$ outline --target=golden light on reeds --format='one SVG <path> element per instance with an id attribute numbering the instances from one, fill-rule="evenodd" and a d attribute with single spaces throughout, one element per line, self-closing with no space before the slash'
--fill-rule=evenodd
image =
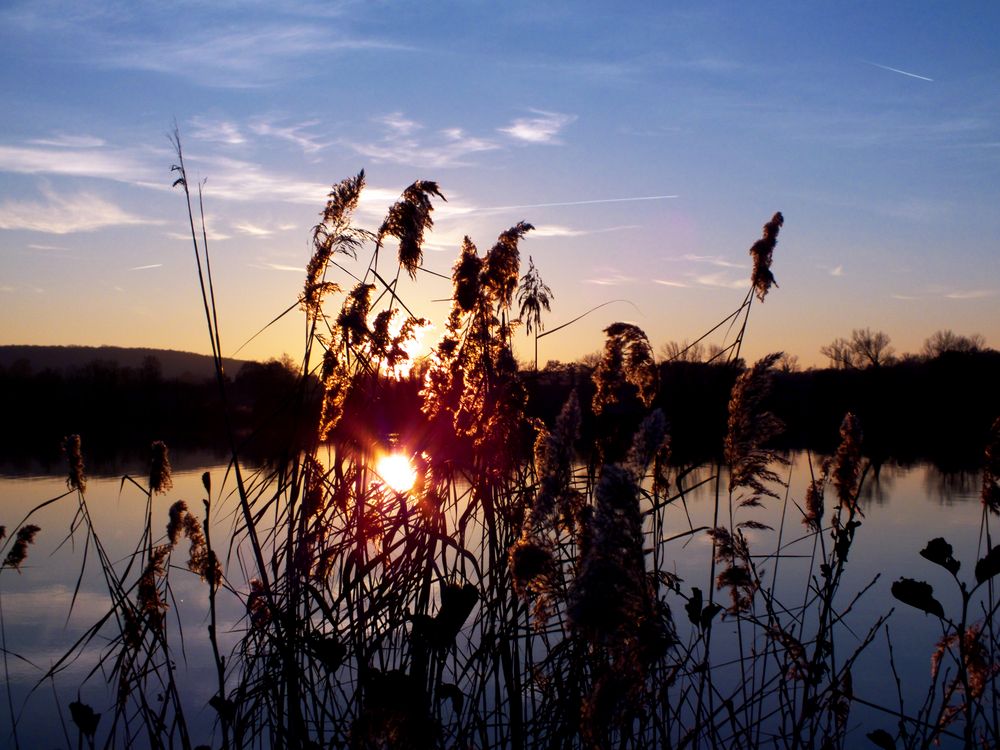
<path id="1" fill-rule="evenodd" d="M 385 484 L 398 493 L 403 493 L 409 491 L 415 482 L 417 477 L 416 469 L 411 462 L 405 455 L 398 453 L 392 453 L 381 456 L 376 465 L 376 472 Z"/>

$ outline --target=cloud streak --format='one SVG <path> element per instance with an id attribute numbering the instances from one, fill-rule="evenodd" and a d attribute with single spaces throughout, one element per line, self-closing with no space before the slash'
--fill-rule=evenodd
<path id="1" fill-rule="evenodd" d="M 31 201 L 6 201 L 0 205 L 0 229 L 11 230 L 23 230 L 58 235 L 64 235 L 82 232 L 89 232 L 109 227 L 159 224 L 163 222 L 137 216 L 98 196 L 87 193 L 74 194 L 68 197 L 60 196 L 49 190 L 44 190 L 45 202 Z"/>

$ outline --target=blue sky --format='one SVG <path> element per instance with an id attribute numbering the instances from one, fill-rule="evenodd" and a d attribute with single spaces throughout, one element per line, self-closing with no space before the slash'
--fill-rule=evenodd
<path id="1" fill-rule="evenodd" d="M 749 282 L 749 247 L 776 209 L 787 218 L 772 266 L 780 287 L 753 311 L 745 353 L 752 357 L 781 348 L 820 365 L 819 346 L 864 325 L 886 330 L 899 351 L 915 351 L 935 329 L 981 334 L 1000 347 L 1000 6 L 993 3 L 634 3 L 620 9 L 609 3 L 345 2 L 86 3 L 6 2 L 0 10 L 0 85 L 5 103 L 0 148 L 0 343 L 103 344 L 207 350 L 182 199 L 171 187 L 173 155 L 166 136 L 177 122 L 192 173 L 205 180 L 224 347 L 228 354 L 297 298 L 310 252 L 309 237 L 330 185 L 365 168 L 369 186 L 357 222 L 374 230 L 397 195 L 416 178 L 437 180 L 449 202 L 439 204 L 424 260 L 428 269 L 447 274 L 466 233 L 485 251 L 498 233 L 522 219 L 538 227 L 522 244 L 555 294 L 550 328 L 603 301 L 622 299 L 541 342 L 541 358 L 575 359 L 602 346 L 601 329 L 618 318 L 642 325 L 654 344 L 694 338 L 740 304 Z M 291 315 L 245 348 L 242 355 L 261 358 L 302 350 L 302 319 Z M 447 314 L 448 285 L 424 273 L 400 291 L 409 306 L 439 322 Z M 521 336 L 520 356 L 530 358 L 531 342 Z"/>

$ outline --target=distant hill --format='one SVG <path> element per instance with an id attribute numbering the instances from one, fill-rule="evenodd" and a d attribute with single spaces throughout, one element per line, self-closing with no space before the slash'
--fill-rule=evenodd
<path id="1" fill-rule="evenodd" d="M 200 381 L 214 377 L 214 366 L 212 356 L 180 351 L 147 348 L 67 346 L 0 345 L 0 367 L 9 368 L 19 362 L 28 366 L 31 372 L 38 373 L 46 370 L 67 373 L 83 368 L 95 361 L 114 363 L 123 368 L 141 369 L 150 356 L 158 361 L 162 378 L 169 379 Z M 248 360 L 224 359 L 224 370 L 229 375 L 234 377 Z"/>

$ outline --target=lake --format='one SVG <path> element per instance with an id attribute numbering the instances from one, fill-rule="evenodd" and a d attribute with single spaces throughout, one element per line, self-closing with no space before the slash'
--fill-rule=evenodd
<path id="1" fill-rule="evenodd" d="M 105 687 L 110 664 L 100 662 L 108 646 L 104 630 L 61 665 L 55 679 L 38 682 L 109 608 L 107 588 L 82 528 L 70 533 L 78 506 L 74 492 L 38 512 L 30 521 L 42 527 L 20 572 L 7 568 L 0 573 L 0 593 L 7 696 L 3 696 L 0 744 L 13 744 L 8 721 L 12 706 L 22 747 L 76 747 L 76 733 L 66 706 L 78 699 L 110 718 L 112 698 Z M 962 563 L 960 578 L 971 580 L 976 561 L 985 554 L 979 476 L 972 474 L 945 475 L 930 465 L 901 466 L 887 464 L 867 476 L 861 506 L 863 514 L 837 601 L 845 609 L 857 593 L 866 591 L 843 617 L 841 647 L 846 653 L 860 643 L 877 619 L 895 609 L 887 623 L 906 710 L 923 701 L 929 682 L 930 659 L 942 631 L 938 620 L 892 598 L 890 584 L 904 576 L 929 582 L 947 614 L 958 612 L 962 600 L 948 573 L 919 555 L 930 538 L 945 537 Z M 813 547 L 818 537 L 806 534 L 800 512 L 810 472 L 807 454 L 791 456 L 787 497 L 768 501 L 765 508 L 735 508 L 733 521 L 754 520 L 773 528 L 746 531 L 760 573 L 783 602 L 802 600 L 814 576 Z M 189 718 L 193 744 L 212 742 L 215 712 L 206 705 L 216 688 L 214 666 L 206 637 L 207 585 L 185 569 L 184 545 L 174 555 L 171 583 L 175 594 L 167 617 L 178 619 L 183 640 L 173 640 L 179 688 L 192 709 Z M 685 530 L 713 524 L 714 482 L 706 482 L 666 508 L 656 528 L 647 517 L 647 548 L 652 550 L 654 533 L 669 541 L 657 546 L 662 569 L 678 575 L 684 592 L 696 586 L 706 593 L 713 589 L 709 576 L 712 542 L 704 532 L 684 535 Z M 202 474 L 210 471 L 213 485 L 211 534 L 215 547 L 225 549 L 237 519 L 225 465 L 205 456 L 176 454 L 173 490 L 152 500 L 153 536 L 164 534 L 170 504 L 183 498 L 196 515 L 204 517 Z M 120 571 L 141 540 L 147 496 L 118 474 L 89 477 L 86 498 L 106 552 Z M 867 704 L 899 709 L 886 632 L 879 631 L 854 667 L 849 736 L 863 746 L 865 733 L 881 727 L 895 734 L 896 718 Z M 0 522 L 12 536 L 17 523 L 36 505 L 67 492 L 64 476 L 8 474 L 0 475 Z M 246 627 L 243 604 L 221 592 L 218 630 L 223 654 L 236 645 Z M 729 618 L 717 624 L 717 656 L 737 652 L 739 621 Z M 248 583 L 232 571 L 254 568 L 247 551 L 237 546 L 228 552 L 230 584 L 245 595 Z M 681 596 L 667 595 L 682 642 L 690 630 Z M 686 478 L 688 487 L 709 476 L 707 469 Z M 719 519 L 728 519 L 730 505 L 724 501 Z M 147 481 L 141 468 L 133 467 L 139 483 Z M 781 560 L 772 557 L 781 539 Z M 717 596 L 724 605 L 729 596 L 722 590 Z M 827 518 L 833 501 L 828 491 Z M 733 668 L 734 685 L 740 674 Z"/>

